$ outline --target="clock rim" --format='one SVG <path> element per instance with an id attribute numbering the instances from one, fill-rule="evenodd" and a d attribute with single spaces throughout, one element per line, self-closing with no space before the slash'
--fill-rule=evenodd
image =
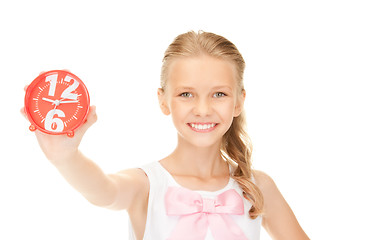
<path id="1" fill-rule="evenodd" d="M 85 123 L 90 109 L 90 98 L 89 93 L 86 86 L 80 78 L 74 74 L 68 71 L 64 70 L 52 70 L 45 72 L 36 77 L 27 88 L 26 91 L 24 102 L 24 107 L 27 117 L 31 124 L 31 126 L 33 126 L 38 130 L 45 133 L 53 135 L 65 135 L 69 133 L 73 132 L 78 128 L 84 123 Z M 86 94 L 87 105 L 87 109 L 84 115 L 74 127 L 66 131 L 58 132 L 49 131 L 45 129 L 46 128 L 40 126 L 33 120 L 32 116 L 29 111 L 30 99 L 30 95 L 35 86 L 43 79 L 48 75 L 52 74 L 56 73 L 60 74 L 61 73 L 65 75 L 67 74 L 72 76 L 73 78 L 79 82 Z"/>

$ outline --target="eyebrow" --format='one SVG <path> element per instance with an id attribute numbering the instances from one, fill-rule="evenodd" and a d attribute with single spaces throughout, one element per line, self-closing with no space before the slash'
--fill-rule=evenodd
<path id="1" fill-rule="evenodd" d="M 175 89 L 175 91 L 184 90 L 194 90 L 194 88 L 185 86 L 181 86 L 183 87 L 179 87 Z M 212 88 L 212 90 L 226 88 L 232 91 L 232 88 L 228 86 L 216 86 Z"/>

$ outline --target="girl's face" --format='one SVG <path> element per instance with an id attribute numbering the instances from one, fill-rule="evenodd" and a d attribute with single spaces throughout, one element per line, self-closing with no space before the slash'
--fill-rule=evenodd
<path id="1" fill-rule="evenodd" d="M 172 114 L 173 122 L 178 132 L 179 136 L 196 146 L 201 147 L 209 146 L 220 142 L 222 137 L 227 131 L 231 125 L 234 117 L 238 116 L 242 112 L 245 95 L 245 90 L 241 91 L 237 85 L 235 67 L 231 62 L 204 55 L 205 56 L 195 57 L 177 58 L 170 63 L 165 92 L 161 89 L 158 90 L 158 95 L 161 108 L 164 114 L 168 115 Z"/>

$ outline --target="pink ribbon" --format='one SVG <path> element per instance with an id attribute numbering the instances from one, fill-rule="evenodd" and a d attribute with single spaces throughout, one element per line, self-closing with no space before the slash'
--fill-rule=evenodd
<path id="1" fill-rule="evenodd" d="M 209 227 L 215 240 L 247 240 L 247 239 L 242 230 L 233 220 L 229 215 L 244 215 L 244 207 L 242 197 L 233 189 L 228 190 L 218 195 L 215 199 L 203 198 L 199 193 L 180 187 L 168 187 L 165 197 L 165 201 L 166 211 L 168 216 L 180 216 L 178 223 L 167 240 L 204 240 L 206 236 L 207 230 Z"/>

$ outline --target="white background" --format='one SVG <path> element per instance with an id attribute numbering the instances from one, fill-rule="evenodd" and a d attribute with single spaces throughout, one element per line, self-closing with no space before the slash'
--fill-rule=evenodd
<path id="1" fill-rule="evenodd" d="M 128 215 L 124 212 L 114 212 L 92 206 L 64 181 L 57 171 L 44 157 L 33 134 L 28 129 L 29 124 L 19 113 L 24 97 L 23 86 L 28 84 L 42 71 L 57 69 L 69 69 L 84 81 L 90 92 L 92 104 L 97 106 L 99 120 L 87 133 L 81 145 L 81 150 L 108 173 L 137 166 L 163 158 L 173 150 L 176 144 L 176 132 L 169 117 L 164 116 L 159 109 L 156 96 L 163 53 L 174 37 L 189 30 L 203 30 L 221 34 L 236 44 L 246 60 L 245 86 L 247 93 L 245 106 L 249 132 L 254 145 L 254 166 L 272 176 L 296 215 L 300 223 L 311 239 L 369 239 L 367 232 L 368 223 L 367 219 L 369 198 L 367 193 L 369 149 L 368 105 L 369 57 L 369 10 L 364 1 L 334 1 L 322 0 L 300 1 L 125 1 L 0 1 L 0 83 L 1 125 L 0 178 L 0 239 L 128 239 L 127 226 Z M 263 231 L 261 239 L 271 239 Z"/>

